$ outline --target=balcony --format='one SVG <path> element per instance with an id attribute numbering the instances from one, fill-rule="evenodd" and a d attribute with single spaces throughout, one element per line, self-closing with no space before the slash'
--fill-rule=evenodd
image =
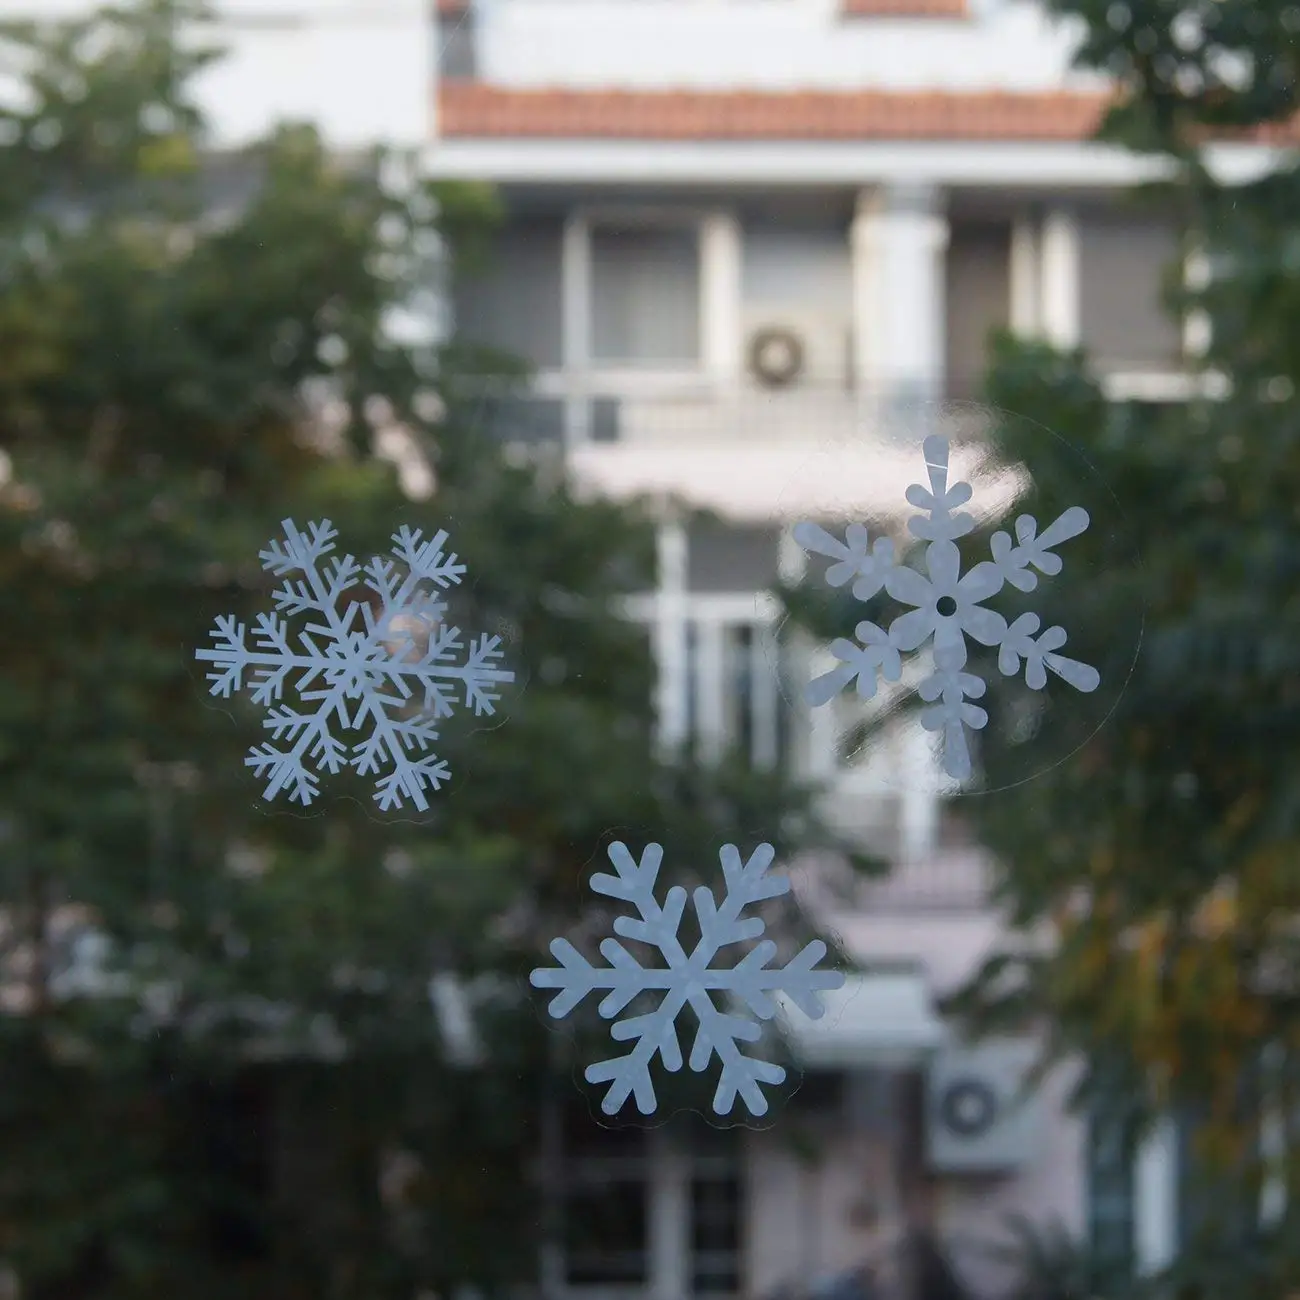
<path id="1" fill-rule="evenodd" d="M 987 427 L 987 416 L 975 406 L 892 394 L 888 399 L 834 385 L 805 384 L 775 394 L 752 386 L 650 379 L 606 387 L 544 375 L 532 385 L 477 383 L 461 388 L 458 401 L 465 418 L 486 435 L 523 453 L 562 453 L 578 489 L 616 498 L 674 499 L 691 508 L 709 510 L 737 523 L 792 520 L 811 514 L 823 517 L 894 515 L 905 508 L 904 495 L 922 472 L 920 449 L 923 436 L 938 432 L 952 441 L 954 470 L 971 481 L 990 510 L 1009 506 L 1017 488 L 1009 478 L 994 479 L 980 470 L 977 440 Z"/>
<path id="2" fill-rule="evenodd" d="M 607 443 L 639 448 L 717 447 L 727 449 L 856 442 L 895 430 L 902 421 L 937 417 L 953 439 L 975 436 L 982 425 L 966 400 L 941 401 L 940 394 L 878 395 L 838 383 L 805 381 L 780 390 L 767 390 L 754 384 L 720 382 L 704 376 L 633 372 L 588 378 L 544 371 L 528 385 L 506 381 L 477 381 L 460 389 L 472 417 L 504 444 L 576 446 Z M 964 385 L 962 396 L 975 394 L 973 385 Z"/>

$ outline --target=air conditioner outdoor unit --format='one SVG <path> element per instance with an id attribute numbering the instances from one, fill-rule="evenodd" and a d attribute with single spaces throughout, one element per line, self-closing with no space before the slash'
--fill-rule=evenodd
<path id="1" fill-rule="evenodd" d="M 1006 1040 L 969 1047 L 945 1047 L 930 1062 L 926 1083 L 926 1112 L 925 1135 L 927 1165 L 936 1172 L 1006 1173 L 1031 1161 L 1041 1141 L 1042 1103 L 1036 1093 L 1025 1094 L 1022 1088 L 1038 1056 L 1038 1047 L 1030 1041 Z"/>
<path id="2" fill-rule="evenodd" d="M 784 388 L 793 384 L 803 375 L 807 362 L 807 345 L 802 331 L 792 325 L 781 323 L 761 325 L 750 333 L 747 346 L 747 363 L 751 374 L 763 386 L 769 388 Z"/>
<path id="3" fill-rule="evenodd" d="M 746 372 L 760 387 L 779 388 L 760 373 L 758 363 L 765 369 L 769 366 L 788 373 L 790 369 L 791 341 L 797 345 L 799 365 L 784 385 L 786 389 L 810 387 L 841 392 L 851 375 L 846 343 L 852 322 L 840 311 L 787 302 L 752 302 L 743 307 L 741 317 L 741 342 Z M 760 353 L 767 359 L 759 363 Z"/>

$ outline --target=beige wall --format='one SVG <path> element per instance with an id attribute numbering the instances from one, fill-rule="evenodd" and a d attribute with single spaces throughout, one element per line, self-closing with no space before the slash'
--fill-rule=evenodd
<path id="1" fill-rule="evenodd" d="M 764 1298 L 779 1287 L 849 1270 L 867 1258 L 891 1207 L 889 1152 L 882 1141 L 865 1135 L 848 1135 L 843 1125 L 829 1118 L 812 1133 L 808 1124 L 801 1133 L 779 1123 L 771 1130 L 750 1134 L 747 1153 L 750 1204 L 747 1247 L 747 1296 Z"/>
<path id="2" fill-rule="evenodd" d="M 882 1140 L 850 1135 L 839 1117 L 828 1116 L 815 1133 L 779 1121 L 772 1129 L 747 1135 L 745 1165 L 748 1197 L 745 1296 L 761 1300 L 781 1287 L 851 1270 L 874 1256 L 894 1217 L 890 1156 Z M 981 1252 L 980 1246 L 1011 1241 L 1005 1219 L 1017 1214 L 1045 1224 L 1057 1219 L 1073 1234 L 1084 1230 L 1083 1125 L 1062 1115 L 1071 1075 L 1061 1070 L 1045 1084 L 1046 1118 L 1041 1145 L 1029 1163 L 1014 1173 L 997 1176 L 939 1176 L 935 1223 L 963 1278 L 992 1293 L 1007 1279 Z"/>

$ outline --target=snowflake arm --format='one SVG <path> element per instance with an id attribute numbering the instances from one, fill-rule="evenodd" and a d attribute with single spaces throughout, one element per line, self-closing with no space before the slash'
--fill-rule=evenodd
<path id="1" fill-rule="evenodd" d="M 828 702 L 849 684 L 855 682 L 858 698 L 864 701 L 872 699 L 876 695 L 880 678 L 890 682 L 899 681 L 902 671 L 901 658 L 888 633 L 869 621 L 862 621 L 855 630 L 856 643 L 840 637 L 831 643 L 830 652 L 840 662 L 839 666 L 809 683 L 805 690 L 806 700 L 814 707 Z"/>
<path id="2" fill-rule="evenodd" d="M 922 711 L 921 720 L 924 729 L 942 734 L 944 770 L 956 779 L 967 779 L 971 775 L 972 765 L 966 729 L 980 730 L 988 723 L 987 711 L 967 701 L 981 698 L 986 692 L 986 683 L 976 675 L 962 671 L 965 660 L 964 647 L 960 651 L 951 650 L 936 655 L 934 672 L 917 687 L 920 698 L 930 706 Z"/>
<path id="3" fill-rule="evenodd" d="M 782 1067 L 746 1056 L 738 1044 L 758 1042 L 762 1030 L 755 1020 L 769 1020 L 777 1010 L 769 991 L 784 990 L 800 1009 L 814 1018 L 822 1013 L 817 991 L 842 985 L 842 972 L 814 969 L 827 950 L 819 940 L 809 944 L 783 968 L 768 965 L 778 950 L 770 940 L 759 944 L 732 967 L 714 967 L 714 957 L 727 945 L 761 937 L 763 920 L 740 915 L 747 906 L 788 893 L 789 879 L 768 874 L 775 850 L 763 844 L 745 862 L 734 845 L 719 851 L 727 890 L 720 906 L 706 887 L 695 889 L 692 899 L 700 927 L 700 940 L 688 956 L 678 937 L 688 895 L 680 885 L 669 890 L 661 907 L 653 892 L 663 854 L 660 845 L 648 845 L 639 864 L 623 844 L 613 844 L 607 852 L 617 874 L 600 873 L 592 879 L 592 890 L 631 905 L 638 915 L 618 917 L 613 924 L 616 935 L 658 948 L 667 966 L 646 969 L 615 939 L 605 939 L 600 948 L 609 966 L 594 967 L 564 938 L 550 944 L 559 967 L 534 970 L 529 978 L 534 987 L 560 990 L 547 1009 L 554 1018 L 563 1018 L 597 988 L 609 991 L 597 1008 L 603 1019 L 617 1018 L 640 992 L 663 990 L 663 999 L 651 1012 L 616 1020 L 609 1032 L 614 1042 L 635 1042 L 629 1053 L 593 1064 L 585 1073 L 589 1082 L 610 1084 L 601 1106 L 608 1114 L 616 1113 L 631 1095 L 642 1114 L 650 1114 L 657 1104 L 650 1069 L 656 1055 L 671 1073 L 684 1064 L 675 1022 L 688 1003 L 697 1018 L 697 1029 L 689 1060 L 691 1071 L 703 1072 L 716 1054 L 722 1066 L 713 1109 L 726 1114 L 739 1096 L 753 1115 L 765 1114 L 768 1105 L 760 1085 L 781 1083 L 786 1075 Z M 752 1018 L 718 1008 L 710 993 L 719 991 L 750 1010 Z"/>
<path id="4" fill-rule="evenodd" d="M 1032 690 L 1042 690 L 1046 685 L 1049 670 L 1083 693 L 1093 692 L 1100 683 L 1100 674 L 1091 666 L 1056 653 L 1067 641 L 1067 633 L 1059 626 L 1053 626 L 1036 637 L 1041 621 L 1035 613 L 1025 613 L 1013 622 L 1001 644 L 998 666 L 1004 675 L 1011 676 L 1018 673 L 1023 662 L 1026 683 Z"/>
<path id="5" fill-rule="evenodd" d="M 961 482 L 948 486 L 949 464 L 949 440 L 932 435 L 923 442 L 923 453 L 928 473 L 929 489 L 916 484 L 909 487 L 905 495 L 908 502 L 924 512 L 909 520 L 909 531 L 918 539 L 934 542 L 951 542 L 971 532 L 975 526 L 974 518 L 968 513 L 953 513 L 955 509 L 969 501 L 974 493 L 969 483 Z"/>
<path id="6" fill-rule="evenodd" d="M 1089 514 L 1081 506 L 1068 509 L 1041 534 L 1037 534 L 1037 522 L 1032 516 L 1022 515 L 1015 522 L 1018 545 L 1013 545 L 1009 534 L 1000 530 L 990 540 L 992 561 L 1008 583 L 1025 593 L 1036 589 L 1038 579 L 1031 566 L 1046 576 L 1055 576 L 1062 571 L 1063 562 L 1053 549 L 1087 530 L 1090 522 Z"/>
<path id="7" fill-rule="evenodd" d="M 841 542 L 820 526 L 809 521 L 795 525 L 794 535 L 797 542 L 806 549 L 837 561 L 826 570 L 825 579 L 829 587 L 838 588 L 854 579 L 853 594 L 856 599 L 869 600 L 884 588 L 888 576 L 895 566 L 894 542 L 883 536 L 870 545 L 868 530 L 857 522 L 848 526 L 845 542 Z"/>

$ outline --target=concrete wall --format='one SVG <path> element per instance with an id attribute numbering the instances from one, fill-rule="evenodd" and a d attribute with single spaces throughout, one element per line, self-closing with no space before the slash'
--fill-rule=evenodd
<path id="1" fill-rule="evenodd" d="M 945 1177 L 939 1199 L 939 1219 L 943 1232 L 955 1240 L 1005 1238 L 1004 1222 L 1008 1214 L 1020 1214 L 1039 1221 L 1058 1220 L 1074 1233 L 1085 1227 L 1086 1176 L 1084 1159 L 1085 1123 L 1065 1111 L 1072 1080 L 1071 1072 L 1063 1067 L 1044 1084 L 1043 1104 L 1046 1118 L 1039 1147 L 1030 1162 L 1012 1175 L 995 1178 Z M 998 914 L 985 907 L 943 914 L 920 911 L 848 915 L 837 918 L 836 929 L 848 952 L 860 960 L 914 962 L 925 974 L 934 998 L 940 999 L 956 991 L 1005 940 L 1005 930 Z M 988 1282 L 998 1280 L 990 1269 Z"/>
<path id="2" fill-rule="evenodd" d="M 741 315 L 746 340 L 754 330 L 776 325 L 795 329 L 805 342 L 805 380 L 818 385 L 845 385 L 851 368 L 852 292 L 852 265 L 846 223 L 833 221 L 785 220 L 776 215 L 767 219 L 751 218 L 743 224 Z"/>
<path id="3" fill-rule="evenodd" d="M 352 150 L 381 142 L 411 148 L 428 140 L 436 40 L 426 0 L 217 0 L 218 24 L 203 37 L 228 48 L 229 57 L 205 72 L 197 84 L 200 102 L 210 114 L 217 145 L 238 145 L 263 134 L 275 122 L 286 119 L 315 121 L 333 148 Z M 0 0 L 0 20 L 73 18 L 96 8 L 85 0 Z"/>
<path id="4" fill-rule="evenodd" d="M 762 1297 L 791 1282 L 801 1285 L 858 1267 L 873 1254 L 893 1197 L 890 1151 L 883 1136 L 851 1131 L 840 1113 L 828 1112 L 819 1117 L 780 1123 L 768 1130 L 750 1134 L 746 1152 L 749 1203 L 745 1296 Z"/>
<path id="5" fill-rule="evenodd" d="M 651 87 L 856 88 L 1037 89 L 1097 83 L 1068 69 L 1076 38 L 1074 30 L 1049 21 L 1039 6 L 1020 0 L 976 0 L 971 20 L 843 19 L 834 0 L 519 0 L 482 0 L 477 18 L 479 75 L 502 84 Z"/>

